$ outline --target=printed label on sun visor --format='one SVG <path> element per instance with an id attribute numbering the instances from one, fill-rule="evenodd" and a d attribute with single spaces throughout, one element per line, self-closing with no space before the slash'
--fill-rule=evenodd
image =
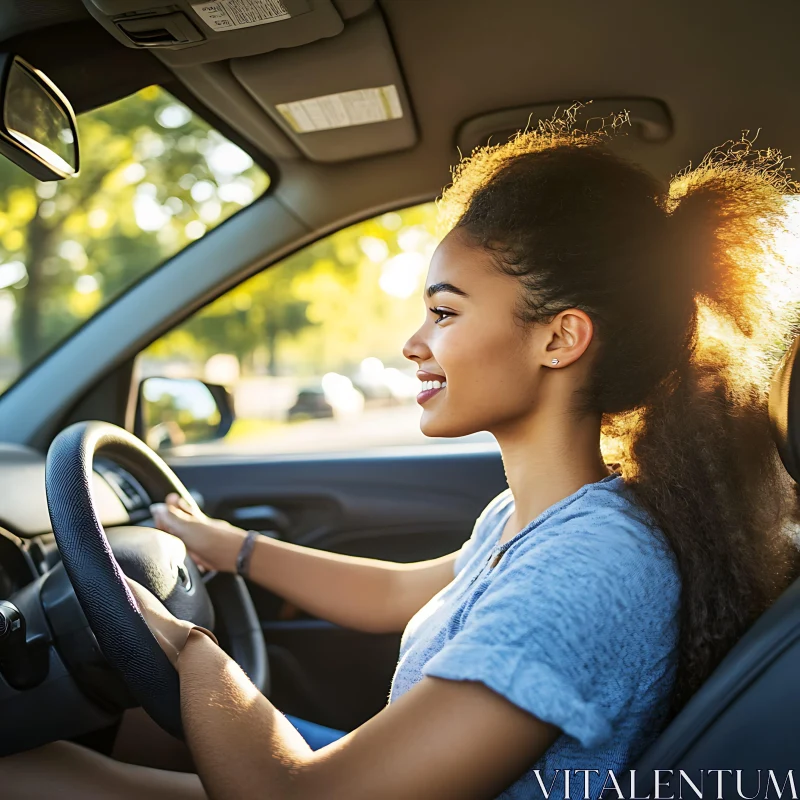
<path id="1" fill-rule="evenodd" d="M 232 30 L 286 20 L 291 17 L 280 0 L 213 0 L 213 2 L 196 3 L 192 5 L 193 10 L 198 14 L 209 27 L 216 31 Z"/>
<path id="2" fill-rule="evenodd" d="M 379 122 L 402 117 L 403 113 L 398 93 L 395 84 L 379 87 L 345 92 L 311 98 L 299 101 L 275 105 L 277 109 L 296 132 L 301 133 Z"/>

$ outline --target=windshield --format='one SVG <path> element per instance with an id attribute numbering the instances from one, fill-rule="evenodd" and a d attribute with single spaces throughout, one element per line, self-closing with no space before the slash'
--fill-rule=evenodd
<path id="1" fill-rule="evenodd" d="M 57 182 L 38 182 L 5 158 L 0 158 L 0 394 L 42 356 L 146 273 L 249 203 L 266 189 L 270 178 L 246 154 L 163 89 L 151 86 L 116 102 L 78 117 L 81 164 L 78 178 Z"/>

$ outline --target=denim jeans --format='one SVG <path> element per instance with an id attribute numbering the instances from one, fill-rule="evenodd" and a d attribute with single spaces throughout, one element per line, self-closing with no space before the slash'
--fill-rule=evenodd
<path id="1" fill-rule="evenodd" d="M 317 750 L 344 736 L 347 732 L 330 728 L 289 715 L 284 715 L 298 731 L 312 749 Z"/>

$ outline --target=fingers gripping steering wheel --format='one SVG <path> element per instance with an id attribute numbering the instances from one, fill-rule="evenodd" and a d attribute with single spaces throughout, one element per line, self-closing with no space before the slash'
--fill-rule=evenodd
<path id="1" fill-rule="evenodd" d="M 65 429 L 54 439 L 47 456 L 45 479 L 48 508 L 58 549 L 76 596 L 106 660 L 121 673 L 130 692 L 155 721 L 174 736 L 182 737 L 178 675 L 145 623 L 125 579 L 125 573 L 151 590 L 174 615 L 210 629 L 214 627 L 214 606 L 199 571 L 179 539 L 157 529 L 142 527 L 103 530 L 93 497 L 93 460 L 96 453 L 106 456 L 138 478 L 152 498 L 161 498 L 174 491 L 194 510 L 199 510 L 193 497 L 166 463 L 139 439 L 118 427 L 105 422 L 79 422 Z M 241 657 L 233 654 L 258 687 L 265 690 L 268 679 L 266 650 L 251 599 L 241 577 L 221 574 L 211 582 L 222 581 L 217 603 L 231 640 L 237 640 Z"/>

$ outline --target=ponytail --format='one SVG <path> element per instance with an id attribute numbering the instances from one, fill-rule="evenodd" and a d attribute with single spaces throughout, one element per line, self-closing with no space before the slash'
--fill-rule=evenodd
<path id="1" fill-rule="evenodd" d="M 666 378 L 629 433 L 628 468 L 634 493 L 666 535 L 676 555 L 682 576 L 681 635 L 678 676 L 673 694 L 673 715 L 686 703 L 736 641 L 799 573 L 798 552 L 785 531 L 797 506 L 793 485 L 781 462 L 771 436 L 768 409 L 768 387 L 778 359 L 791 340 L 793 317 L 799 295 L 797 271 L 778 248 L 781 237 L 789 238 L 789 206 L 797 189 L 777 151 L 757 151 L 746 137 L 711 150 L 695 170 L 684 170 L 670 182 L 665 205 L 673 232 L 680 273 L 685 274 L 697 302 L 691 344 L 679 369 Z"/>

